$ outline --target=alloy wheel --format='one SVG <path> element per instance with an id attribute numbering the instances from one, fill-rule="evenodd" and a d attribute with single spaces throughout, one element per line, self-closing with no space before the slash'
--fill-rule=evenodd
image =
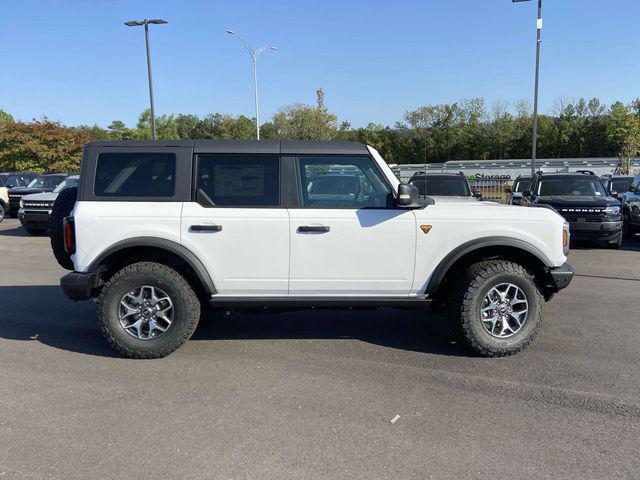
<path id="1" fill-rule="evenodd" d="M 511 283 L 501 283 L 491 288 L 485 296 L 480 307 L 480 312 L 482 324 L 486 332 L 495 337 L 503 339 L 511 337 L 520 331 L 526 322 L 528 310 L 528 300 L 522 289 Z"/>

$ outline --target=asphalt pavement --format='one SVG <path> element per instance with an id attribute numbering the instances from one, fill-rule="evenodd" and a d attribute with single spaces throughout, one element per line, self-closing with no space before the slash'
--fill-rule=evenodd
<path id="1" fill-rule="evenodd" d="M 57 283 L 63 272 L 51 254 L 48 237 L 29 237 L 14 219 L 0 223 L 0 480 L 17 478 L 96 479 L 356 479 L 567 478 L 583 479 L 640 478 L 640 237 L 625 243 L 620 251 L 583 247 L 572 250 L 569 258 L 577 273 L 571 286 L 546 305 L 545 323 L 533 345 L 519 355 L 500 359 L 481 359 L 452 339 L 441 316 L 421 311 L 319 311 L 245 315 L 228 321 L 204 317 L 193 339 L 169 357 L 159 360 L 128 360 L 115 355 L 98 334 L 93 301 L 74 303 L 64 297 Z"/>

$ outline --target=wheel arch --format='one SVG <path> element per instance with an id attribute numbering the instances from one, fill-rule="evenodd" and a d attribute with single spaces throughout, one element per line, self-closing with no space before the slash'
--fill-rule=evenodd
<path id="1" fill-rule="evenodd" d="M 535 273 L 538 278 L 543 282 L 547 269 L 553 267 L 553 262 L 537 247 L 523 240 L 507 237 L 494 236 L 470 241 L 459 246 L 444 257 L 432 274 L 425 291 L 429 296 L 434 296 L 447 281 L 448 276 L 460 270 L 464 266 L 481 260 L 502 258 L 516 261 Z"/>
<path id="2" fill-rule="evenodd" d="M 197 290 L 208 297 L 216 293 L 215 285 L 208 271 L 200 259 L 191 251 L 179 243 L 166 239 L 154 237 L 135 237 L 118 242 L 111 246 L 96 257 L 88 267 L 88 271 L 97 273 L 99 277 L 104 276 L 108 277 L 127 264 L 142 261 L 156 261 L 175 268 L 186 276 L 188 280 L 196 281 Z"/>

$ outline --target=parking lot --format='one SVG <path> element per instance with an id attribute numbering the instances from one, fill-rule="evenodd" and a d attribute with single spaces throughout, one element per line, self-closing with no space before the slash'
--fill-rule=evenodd
<path id="1" fill-rule="evenodd" d="M 96 329 L 94 302 L 73 303 L 64 297 L 57 283 L 63 272 L 51 255 L 48 237 L 28 237 L 13 218 L 0 225 L 0 478 L 191 478 L 222 479 L 349 478 L 640 478 L 640 237 L 625 243 L 620 251 L 582 247 L 572 250 L 569 261 L 578 273 L 570 287 L 546 306 L 545 324 L 532 347 L 510 358 L 481 359 L 453 341 L 441 316 L 415 311 L 317 311 L 245 316 L 216 323 L 204 317 L 193 339 L 167 359 L 147 361 L 122 359 L 109 348 Z"/>

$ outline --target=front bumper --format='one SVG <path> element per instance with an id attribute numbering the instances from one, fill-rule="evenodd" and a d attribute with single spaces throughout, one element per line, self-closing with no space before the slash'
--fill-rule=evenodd
<path id="1" fill-rule="evenodd" d="M 30 210 L 20 209 L 18 212 L 18 217 L 22 225 L 26 227 L 41 228 L 48 228 L 49 226 L 50 210 Z"/>
<path id="2" fill-rule="evenodd" d="M 591 239 L 604 240 L 612 239 L 618 236 L 622 231 L 623 221 L 609 221 L 607 222 L 570 222 L 570 231 L 572 239 L 585 240 Z"/>
<path id="3" fill-rule="evenodd" d="M 91 272 L 86 273 L 80 272 L 70 272 L 61 278 L 60 283 L 64 294 L 70 299 L 76 301 L 92 298 L 96 286 L 96 274 Z"/>
<path id="4" fill-rule="evenodd" d="M 571 282 L 574 275 L 574 271 L 572 267 L 567 262 L 565 264 L 559 267 L 550 268 L 548 271 L 547 285 L 547 289 L 554 293 L 555 293 L 567 287 Z"/>

